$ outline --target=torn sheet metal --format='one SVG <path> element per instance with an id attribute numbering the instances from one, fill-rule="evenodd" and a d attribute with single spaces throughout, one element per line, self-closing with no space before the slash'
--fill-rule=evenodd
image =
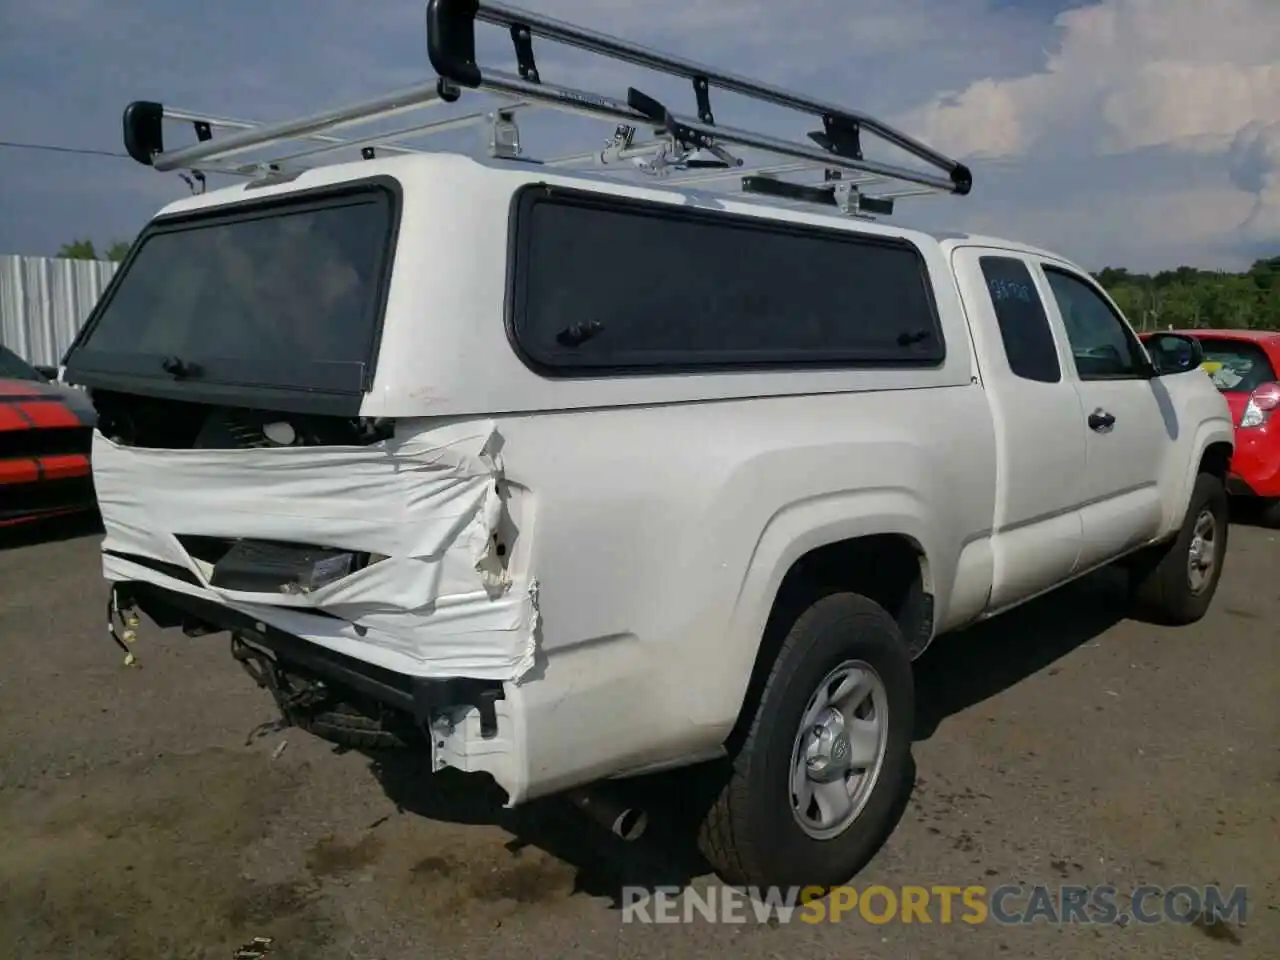
<path id="1" fill-rule="evenodd" d="M 494 537 L 503 508 L 497 484 L 502 474 L 493 422 L 452 423 L 417 435 L 360 447 L 290 447 L 223 450 L 150 449 L 119 446 L 95 431 L 92 453 L 94 480 L 105 529 L 103 569 L 108 580 L 138 580 L 221 602 L 287 632 L 374 664 L 417 676 L 517 680 L 533 666 L 537 623 L 536 584 L 512 582 L 496 558 Z M 188 554 L 179 537 L 253 538 L 310 544 L 382 555 L 380 561 L 307 593 L 250 593 L 211 586 L 212 566 Z M 190 584 L 114 553 L 171 563 L 191 571 L 199 584 Z"/>

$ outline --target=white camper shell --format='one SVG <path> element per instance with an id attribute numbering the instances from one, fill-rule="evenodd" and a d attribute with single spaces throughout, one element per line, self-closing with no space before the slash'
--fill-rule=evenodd
<path id="1" fill-rule="evenodd" d="M 243 182 L 172 202 L 144 229 L 66 359 L 66 379 L 89 388 L 100 416 L 92 453 L 114 617 L 146 616 L 192 635 L 231 632 L 233 651 L 294 722 L 347 743 L 421 750 L 425 764 L 491 774 L 514 804 L 565 790 L 625 836 L 642 820 L 600 787 L 609 780 L 716 760 L 701 845 L 723 877 L 743 883 L 824 884 L 845 881 L 869 857 L 905 785 L 914 707 L 911 663 L 936 636 L 999 613 L 1109 563 L 1124 561 L 1143 608 L 1182 624 L 1204 615 L 1221 573 L 1227 534 L 1223 481 L 1234 441 L 1226 403 L 1199 370 L 1195 341 L 1169 335 L 1150 354 L 1088 273 L 1053 253 L 993 238 L 934 235 L 879 223 L 904 195 L 968 193 L 970 171 L 876 120 L 526 12 L 472 0 L 430 0 L 427 37 L 436 80 L 376 101 L 268 127 L 137 102 L 125 111 L 125 142 L 135 159 L 203 186 L 205 171 L 239 175 Z M 691 81 L 697 113 L 683 118 L 634 88 L 623 100 L 543 82 L 531 40 L 560 42 Z M 520 151 L 518 118 L 549 107 L 618 124 L 604 151 L 538 162 Z M 716 124 L 709 93 L 717 87 L 806 114 L 818 131 L 794 141 Z M 499 106 L 341 141 L 332 130 L 488 93 Z M 490 157 L 408 147 L 408 137 L 477 122 L 491 128 Z M 506 27 L 516 48 L 517 74 L 480 69 L 474 58 L 476 23 Z M 878 137 L 930 169 L 867 160 L 861 140 Z M 172 149 L 161 130 L 168 120 L 195 127 L 196 143 Z M 305 162 L 350 147 L 361 159 L 306 167 Z"/>

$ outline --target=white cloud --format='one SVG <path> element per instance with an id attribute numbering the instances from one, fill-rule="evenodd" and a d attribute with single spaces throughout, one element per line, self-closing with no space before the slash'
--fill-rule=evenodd
<path id="1" fill-rule="evenodd" d="M 1028 170 L 1065 156 L 1073 158 L 1078 176 L 1085 177 L 1105 155 L 1143 154 L 1148 170 L 1171 165 L 1179 154 L 1211 158 L 1218 166 L 1201 166 L 1199 180 L 1172 190 L 1137 176 L 1129 183 L 1130 196 L 1084 189 L 1065 203 L 1061 195 L 1019 213 L 1001 206 L 997 221 L 1007 228 L 1014 223 L 1050 243 L 1072 237 L 1090 255 L 1100 246 L 1118 246 L 1107 232 L 1122 229 L 1134 245 L 1174 246 L 1192 257 L 1198 243 L 1204 245 L 1207 260 L 1214 241 L 1280 242 L 1280 3 L 1275 0 L 1103 0 L 1064 11 L 1056 20 L 1058 37 L 1039 69 L 1019 77 L 975 80 L 962 88 L 938 94 L 903 115 L 900 121 L 944 149 L 976 160 L 1009 160 Z M 1226 209 L 1240 213 L 1232 222 L 1222 222 Z M 1230 184 L 1253 197 L 1233 196 Z M 1057 188 L 1062 181 L 1046 177 Z"/>
<path id="2" fill-rule="evenodd" d="M 1123 265 L 1138 269 L 1164 268 L 1186 263 L 1207 269 L 1239 267 L 1238 259 L 1231 251 L 1218 249 L 1221 237 L 1232 234 L 1249 213 L 1252 199 L 1229 184 L 1201 187 L 1172 182 L 1137 191 L 1130 186 L 1098 190 L 1073 203 L 1063 203 L 1050 195 L 1039 202 L 1021 202 L 1013 213 L 1006 207 L 968 217 L 967 227 L 976 232 L 1016 237 L 1059 250 L 1093 270 L 1106 265 Z M 1117 224 L 1116 210 L 1122 211 L 1122 225 Z M 1141 252 L 1132 251 L 1136 241 L 1142 244 Z"/>
<path id="3" fill-rule="evenodd" d="M 1129 150 L 1162 145 L 1208 151 L 1225 149 L 1241 129 L 1258 120 L 1280 119 L 1280 64 L 1243 66 L 1236 63 L 1198 63 L 1182 61 L 1144 63 L 1103 99 L 1101 114 L 1108 127 L 1106 143 L 1113 150 Z M 1280 31 L 1280 17 L 1276 17 L 1277 27 Z"/>
<path id="4" fill-rule="evenodd" d="M 1257 120 L 1241 128 L 1232 143 L 1229 154 L 1231 179 L 1240 189 L 1254 194 L 1256 199 L 1253 207 L 1241 228 L 1249 239 L 1258 242 L 1280 242 L 1280 121 L 1267 124 Z"/>
<path id="5" fill-rule="evenodd" d="M 936 139 L 942 147 L 970 156 L 1016 156 L 1038 149 L 1050 149 L 1069 137 L 1085 134 L 1088 145 L 1097 150 L 1126 151 L 1155 146 L 1202 150 L 1227 148 L 1235 134 L 1250 121 L 1280 122 L 1280 4 L 1273 0 L 1106 0 L 1066 11 L 1056 19 L 1061 38 L 1038 72 L 1003 80 L 980 79 L 958 91 L 942 94 L 907 114 L 906 121 Z"/>

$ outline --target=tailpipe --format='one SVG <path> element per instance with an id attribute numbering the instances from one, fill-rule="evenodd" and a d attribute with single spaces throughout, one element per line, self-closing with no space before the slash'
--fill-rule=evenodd
<path id="1" fill-rule="evenodd" d="M 648 814 L 642 809 L 629 806 L 601 788 L 572 790 L 568 796 L 572 803 L 616 836 L 628 842 L 639 839 L 648 827 Z"/>

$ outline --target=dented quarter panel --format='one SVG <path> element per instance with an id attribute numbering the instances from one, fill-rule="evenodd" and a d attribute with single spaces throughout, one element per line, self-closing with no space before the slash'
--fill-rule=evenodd
<path id="1" fill-rule="evenodd" d="M 738 716 L 772 598 L 791 563 L 809 549 L 854 536 L 898 532 L 918 542 L 927 556 L 940 619 L 976 617 L 991 585 L 987 521 L 994 505 L 994 436 L 981 388 L 968 385 L 935 392 L 903 391 L 760 399 L 752 402 L 567 412 L 498 421 L 508 476 L 529 490 L 537 528 L 526 548 L 540 584 L 540 666 L 526 683 L 509 685 L 508 696 L 530 734 L 522 748 L 536 793 L 620 769 L 654 767 L 716 752 Z M 951 412 L 958 429 L 926 435 L 915 428 L 943 408 Z"/>

